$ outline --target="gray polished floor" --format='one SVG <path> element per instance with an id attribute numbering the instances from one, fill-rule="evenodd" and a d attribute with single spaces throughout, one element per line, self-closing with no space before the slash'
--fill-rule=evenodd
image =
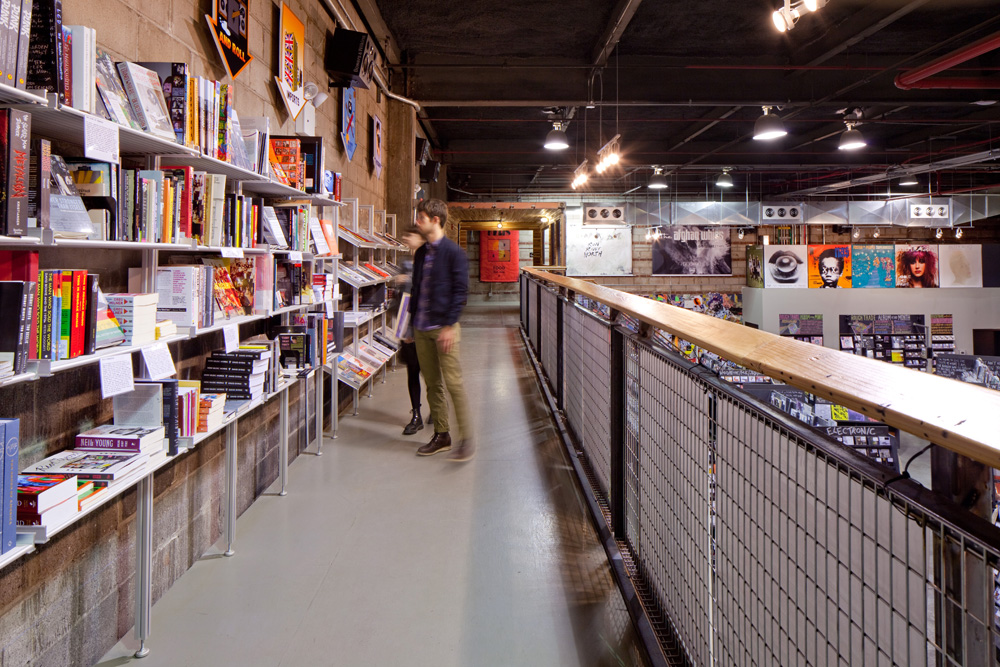
<path id="1" fill-rule="evenodd" d="M 358 417 L 342 417 L 338 439 L 325 441 L 322 456 L 303 455 L 291 465 L 287 497 L 265 494 L 238 519 L 235 557 L 219 557 L 220 544 L 183 576 L 152 609 L 151 655 L 141 660 L 129 659 L 138 646 L 131 633 L 103 657 L 100 665 L 182 666 L 419 665 L 641 665 L 631 625 L 542 400 L 517 331 L 517 306 L 478 305 L 468 308 L 463 319 L 462 359 L 479 445 L 476 459 L 462 465 L 446 461 L 445 454 L 417 458 L 414 449 L 431 437 L 429 427 L 410 437 L 400 435 L 408 410 L 404 368 L 390 374 L 386 383 L 376 385 L 371 399 L 361 398 Z"/>

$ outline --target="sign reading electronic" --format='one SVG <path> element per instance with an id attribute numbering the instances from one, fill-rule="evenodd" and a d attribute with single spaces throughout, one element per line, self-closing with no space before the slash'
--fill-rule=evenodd
<path id="1" fill-rule="evenodd" d="M 213 16 L 204 15 L 229 76 L 235 79 L 253 59 L 248 50 L 249 8 L 249 0 L 215 0 L 213 4 Z"/>

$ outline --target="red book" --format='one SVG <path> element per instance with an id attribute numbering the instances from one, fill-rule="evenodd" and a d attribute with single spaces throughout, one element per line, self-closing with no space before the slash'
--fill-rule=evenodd
<path id="1" fill-rule="evenodd" d="M 87 292 L 86 288 L 87 270 L 73 270 L 71 290 L 72 297 L 71 304 L 70 339 L 70 359 L 84 355 L 86 310 L 86 302 Z"/>

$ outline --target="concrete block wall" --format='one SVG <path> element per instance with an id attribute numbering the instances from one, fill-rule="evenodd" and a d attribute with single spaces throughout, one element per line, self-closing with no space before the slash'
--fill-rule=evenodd
<path id="1" fill-rule="evenodd" d="M 133 628 L 136 494 L 132 489 L 87 516 L 32 553 L 0 570 L 0 666 L 35 665 L 92 665 Z M 220 433 L 158 471 L 154 479 L 153 597 L 155 601 L 224 534 L 225 439 Z M 87 25 L 97 29 L 98 45 L 117 59 L 189 62 L 191 74 L 226 79 L 203 15 L 211 12 L 211 2 L 188 0 L 63 0 L 65 23 Z M 111 399 L 101 400 L 97 364 L 34 382 L 0 388 L 0 415 L 21 418 L 21 468 L 71 445 L 76 432 L 111 419 Z M 388 173 L 377 179 L 370 163 L 370 116 L 378 113 L 386 129 L 391 121 L 386 98 L 371 90 L 357 90 L 358 147 L 353 160 L 348 162 L 339 138 L 340 96 L 336 88 L 317 112 L 317 132 L 326 138 L 326 168 L 343 173 L 343 195 L 385 209 Z M 255 59 L 236 80 L 235 106 L 241 117 L 269 115 L 274 133 L 294 134 L 294 121 L 287 115 L 274 83 L 279 2 L 255 0 L 250 7 L 250 51 Z M 244 512 L 278 476 L 278 400 L 274 400 L 239 420 L 237 511 Z M 41 267 L 81 267 L 99 273 L 105 291 L 124 291 L 129 267 L 140 265 L 139 252 L 102 250 L 85 254 L 44 250 L 39 258 Z M 321 63 L 326 33 L 335 22 L 319 2 L 290 1 L 291 8 L 307 24 L 306 79 L 324 85 L 327 79 Z M 308 446 L 314 420 L 316 399 L 312 387 L 304 391 L 298 383 L 289 388 L 290 462 Z M 180 378 L 199 377 L 205 355 L 223 344 L 218 333 L 171 346 Z M 386 153 L 409 146 L 405 166 L 412 164 L 412 120 L 402 133 L 387 132 Z M 262 322 L 240 328 L 243 338 L 264 331 Z M 328 382 L 324 401 L 329 403 L 332 393 Z"/>

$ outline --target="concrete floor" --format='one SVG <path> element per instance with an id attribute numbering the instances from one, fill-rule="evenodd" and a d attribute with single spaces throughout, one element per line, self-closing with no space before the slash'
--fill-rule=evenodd
<path id="1" fill-rule="evenodd" d="M 278 497 L 273 487 L 238 519 L 235 557 L 223 558 L 221 542 L 176 583 L 152 609 L 151 654 L 140 661 L 130 657 L 139 646 L 130 634 L 105 655 L 99 665 L 184 666 L 419 665 L 641 665 L 631 623 L 581 499 L 573 474 L 543 404 L 519 336 L 517 305 L 470 305 L 463 317 L 462 359 L 479 444 L 476 459 L 463 465 L 449 462 L 444 454 L 417 458 L 414 450 L 430 438 L 430 427 L 410 437 L 400 435 L 409 413 L 403 367 L 360 402 L 358 417 L 342 417 L 338 439 L 325 441 L 322 456 L 303 455 L 291 465 L 287 497 Z"/>

